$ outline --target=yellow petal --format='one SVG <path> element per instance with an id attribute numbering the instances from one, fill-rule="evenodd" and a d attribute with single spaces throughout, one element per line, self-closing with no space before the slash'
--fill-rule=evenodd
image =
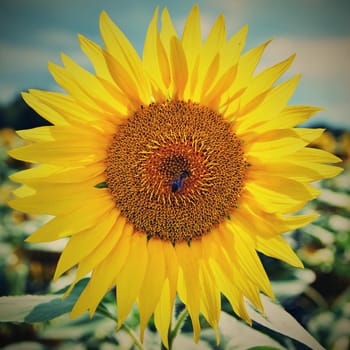
<path id="1" fill-rule="evenodd" d="M 294 161 L 300 162 L 300 161 L 304 162 L 321 163 L 336 163 L 341 162 L 340 158 L 330 153 L 320 149 L 310 148 L 307 147 L 300 150 L 293 155 L 288 158 L 289 160 Z"/>
<path id="2" fill-rule="evenodd" d="M 276 129 L 280 129 L 291 128 L 306 121 L 307 120 L 316 113 L 322 110 L 322 108 L 306 106 L 286 106 L 276 117 L 265 121 L 258 125 L 253 126 L 256 133 L 262 133 L 271 130 Z"/>
<path id="3" fill-rule="evenodd" d="M 309 143 L 317 139 L 322 135 L 325 130 L 326 129 L 318 128 L 293 128 L 292 130 L 303 140 Z"/>
<path id="4" fill-rule="evenodd" d="M 206 264 L 202 264 L 200 270 L 200 282 L 202 294 L 201 299 L 201 309 L 206 319 L 211 326 L 215 331 L 217 344 L 219 344 L 218 324 L 219 322 L 221 306 L 220 291 L 219 291 L 215 282 L 215 279 L 210 269 L 206 267 Z"/>
<path id="5" fill-rule="evenodd" d="M 157 8 L 152 19 L 148 28 L 144 45 L 143 56 L 143 63 L 146 70 L 150 75 L 157 83 L 158 87 L 162 88 L 164 90 L 169 87 L 170 79 L 170 70 L 168 60 L 162 43 L 159 37 L 157 28 L 158 22 L 158 8 Z"/>
<path id="6" fill-rule="evenodd" d="M 169 242 L 161 241 L 163 246 L 164 256 L 166 263 L 166 274 L 167 278 L 164 283 L 160 299 L 155 309 L 154 315 L 154 319 L 155 325 L 159 332 L 163 343 L 168 349 L 168 333 L 172 317 L 172 313 L 177 289 L 178 273 L 178 266 L 177 257 L 173 245 Z"/>
<path id="7" fill-rule="evenodd" d="M 11 150 L 8 153 L 11 157 L 33 163 L 46 163 L 56 165 L 61 165 L 70 166 L 95 163 L 104 160 L 106 157 L 105 150 L 99 145 L 97 143 L 86 140 L 82 145 L 77 144 L 71 145 L 68 149 L 66 141 L 60 141 L 44 142 L 37 144 L 33 144 Z"/>
<path id="8" fill-rule="evenodd" d="M 343 169 L 333 166 L 313 163 L 301 162 L 295 162 L 279 161 L 275 160 L 275 161 L 269 163 L 259 164 L 259 170 L 254 171 L 257 176 L 262 175 L 268 173 L 272 173 L 278 176 L 289 178 L 298 181 L 302 182 L 307 183 L 326 178 L 330 178 L 335 176 L 339 174 Z"/>
<path id="9" fill-rule="evenodd" d="M 244 145 L 247 158 L 249 159 L 250 157 L 254 159 L 250 164 L 254 164 L 256 159 L 258 163 L 270 161 L 284 159 L 287 155 L 289 159 L 294 154 L 304 148 L 308 143 L 296 137 L 291 133 L 287 131 L 283 131 L 278 130 L 276 133 L 276 137 L 271 133 L 271 137 L 267 137 L 258 141 L 250 142 Z"/>
<path id="10" fill-rule="evenodd" d="M 138 91 L 140 100 L 145 104 L 150 103 L 151 91 L 150 83 L 145 74 L 142 67 L 142 63 L 136 51 L 129 41 L 119 28 L 109 17 L 106 12 L 102 11 L 100 19 L 100 29 L 102 37 L 108 52 L 110 53 L 121 66 L 126 73 L 128 77 L 132 77 L 133 82 L 136 84 L 136 90 Z M 116 75 L 112 74 L 114 80 Z M 110 65 L 108 61 L 108 66 L 110 69 Z"/>
<path id="11" fill-rule="evenodd" d="M 240 57 L 242 51 L 245 45 L 245 42 L 248 31 L 248 27 L 249 26 L 245 25 L 229 39 L 227 43 L 223 45 L 220 53 L 221 67 L 221 72 L 225 71 L 231 67 L 237 64 Z"/>
<path id="12" fill-rule="evenodd" d="M 251 325 L 251 319 L 245 315 L 246 310 L 243 304 L 243 308 L 240 302 L 243 302 L 242 297 L 244 296 L 250 300 L 259 310 L 263 311 L 263 307 L 260 298 L 258 285 L 251 275 L 246 273 L 246 271 L 242 269 L 241 265 L 237 257 L 236 248 L 234 248 L 233 253 L 235 255 L 225 255 L 227 254 L 216 255 L 215 260 L 220 267 L 222 276 L 226 285 L 226 290 L 229 285 L 231 289 L 236 289 L 234 293 L 228 289 L 227 293 L 232 298 L 235 294 L 238 298 L 237 302 L 231 306 L 236 308 L 244 314 L 240 317 L 246 320 Z M 225 223 L 224 224 L 220 231 L 228 231 L 231 235 L 235 235 L 235 231 L 232 229 L 232 225 L 230 226 Z M 225 249 L 220 249 L 224 254 Z"/>
<path id="13" fill-rule="evenodd" d="M 208 89 L 216 82 L 217 78 L 217 74 L 219 70 L 219 65 L 220 57 L 219 52 L 225 42 L 226 38 L 226 32 L 223 14 L 217 18 L 205 42 L 202 47 L 198 57 L 198 73 L 196 72 L 197 79 L 195 88 L 191 99 L 195 101 L 201 101 L 201 98 L 206 94 Z M 195 63 L 197 64 L 197 60 Z"/>
<path id="14" fill-rule="evenodd" d="M 259 105 L 252 108 L 243 106 L 243 109 L 238 112 L 236 116 L 237 118 L 237 133 L 239 134 L 248 130 L 254 125 L 258 124 L 266 120 L 272 119 L 276 117 L 285 107 L 287 103 L 293 94 L 300 78 L 300 74 L 291 79 L 278 85 L 270 90 L 266 95 L 263 100 Z"/>
<path id="15" fill-rule="evenodd" d="M 101 218 L 99 222 L 94 226 L 72 236 L 62 253 L 58 262 L 54 277 L 56 281 L 61 275 L 79 262 L 84 258 L 94 251 L 109 233 L 115 222 L 118 217 L 118 212 L 116 210 L 105 213 Z"/>
<path id="16" fill-rule="evenodd" d="M 166 272 L 169 283 L 170 304 L 173 305 L 177 290 L 178 275 L 179 269 L 179 265 L 177 257 L 175 250 L 173 246 L 170 242 L 163 242 L 163 247 L 166 264 Z"/>
<path id="17" fill-rule="evenodd" d="M 47 106 L 58 113 L 63 117 L 65 121 L 65 125 L 69 124 L 81 126 L 87 127 L 86 126 L 88 122 L 89 127 L 97 128 L 97 124 L 101 128 L 101 123 L 103 126 L 103 119 L 111 116 L 108 113 L 104 112 L 97 113 L 96 110 L 89 109 L 85 106 L 81 106 L 80 103 L 70 96 L 62 93 L 48 91 L 44 91 L 33 89 L 29 90 L 31 98 Z"/>
<path id="18" fill-rule="evenodd" d="M 239 90 L 246 87 L 250 81 L 252 77 L 257 65 L 260 60 L 263 53 L 265 49 L 271 40 L 269 40 L 261 45 L 248 51 L 239 59 L 237 76 L 234 82 L 227 93 L 231 96 L 234 96 Z"/>
<path id="19" fill-rule="evenodd" d="M 186 21 L 183 32 L 182 39 L 182 43 L 187 60 L 190 73 L 192 70 L 198 54 L 200 51 L 202 44 L 202 36 L 200 26 L 200 13 L 198 5 L 194 5 Z"/>
<path id="20" fill-rule="evenodd" d="M 179 295 L 186 305 L 192 322 L 195 342 L 197 342 L 199 338 L 200 328 L 199 320 L 200 302 L 199 268 L 198 261 L 194 256 L 194 252 L 201 243 L 198 241 L 192 241 L 190 247 L 185 243 L 176 244 L 175 248 L 180 266 L 180 271 L 178 283 L 178 289 Z"/>
<path id="21" fill-rule="evenodd" d="M 259 207 L 253 205 L 249 198 L 245 198 L 246 194 L 243 194 L 242 203 L 250 202 L 247 204 L 242 204 L 239 208 L 235 210 L 234 214 L 237 219 L 241 221 L 250 222 L 250 226 L 252 227 L 251 232 L 254 232 L 254 235 L 261 235 L 267 238 L 275 236 L 301 227 L 315 220 L 318 216 L 318 214 L 314 214 L 291 216 L 283 216 L 277 213 L 269 213 L 263 210 Z"/>
<path id="22" fill-rule="evenodd" d="M 224 15 L 222 13 L 216 20 L 208 35 L 208 36 L 204 43 L 202 51 L 203 67 L 204 68 L 209 66 L 209 64 L 212 60 L 217 54 L 223 46 L 226 40 L 226 31 Z"/>
<path id="23" fill-rule="evenodd" d="M 125 102 L 126 100 L 123 95 L 120 94 L 116 96 L 110 95 L 108 90 L 95 75 L 89 72 L 81 67 L 76 63 L 68 56 L 62 53 L 62 60 L 67 72 L 69 72 L 84 92 L 90 96 L 102 106 L 104 110 L 106 110 L 111 113 L 120 113 L 121 108 L 121 104 L 119 101 L 121 100 Z"/>
<path id="24" fill-rule="evenodd" d="M 129 230 L 122 233 L 120 240 L 110 253 L 94 270 L 88 284 L 79 297 L 71 313 L 71 317 L 77 317 L 90 308 L 90 316 L 93 315 L 99 303 L 108 290 L 114 285 L 116 277 L 125 263 L 129 253 L 132 237 L 132 231 Z"/>
<path id="25" fill-rule="evenodd" d="M 245 91 L 242 95 L 241 100 L 241 105 L 244 106 L 248 104 L 252 100 L 272 87 L 272 86 L 290 66 L 295 58 L 295 55 L 293 55 L 281 62 L 264 70 L 260 73 L 255 76 L 249 84 Z"/>
<path id="26" fill-rule="evenodd" d="M 188 69 L 185 54 L 181 43 L 177 37 L 173 37 L 171 40 L 170 52 L 171 54 L 172 79 L 173 91 L 173 97 L 178 99 L 182 99 L 186 85 L 188 77 Z"/>
<path id="27" fill-rule="evenodd" d="M 252 323 L 250 318 L 245 307 L 243 300 L 243 294 L 237 283 L 233 274 L 226 274 L 224 267 L 227 262 L 223 261 L 223 257 L 217 257 L 221 260 L 213 259 L 209 260 L 210 267 L 212 271 L 219 289 L 228 300 L 235 313 L 241 318 L 250 324 Z"/>
<path id="28" fill-rule="evenodd" d="M 100 113 L 104 111 L 104 108 L 96 100 L 96 99 L 91 96 L 83 90 L 75 80 L 73 75 L 68 70 L 53 63 L 49 61 L 48 68 L 51 74 L 57 83 L 59 85 L 72 96 L 75 100 L 79 101 L 80 104 L 88 109 L 91 109 L 97 113 Z"/>
<path id="29" fill-rule="evenodd" d="M 40 188 L 43 183 L 78 183 L 83 182 L 94 178 L 93 185 L 94 186 L 102 182 L 105 178 L 104 173 L 105 168 L 103 164 L 95 164 L 94 167 L 66 167 L 64 168 L 52 165 L 44 164 L 39 166 L 18 172 L 10 176 L 11 180 L 16 182 L 29 183 L 36 187 Z"/>
<path id="30" fill-rule="evenodd" d="M 49 141 L 53 141 L 54 139 L 50 131 L 50 127 L 36 127 L 36 128 L 21 130 L 16 131 L 17 134 L 22 138 L 30 141 L 37 142 L 44 141 L 42 142 Z"/>
<path id="31" fill-rule="evenodd" d="M 30 94 L 25 92 L 21 94 L 24 101 L 35 111 L 42 117 L 51 123 L 55 125 L 69 125 L 69 123 L 56 111 L 52 108 L 38 100 L 37 98 Z"/>
<path id="32" fill-rule="evenodd" d="M 148 264 L 149 255 L 147 247 L 147 240 L 145 234 L 141 233 L 135 233 L 132 237 L 130 252 L 125 264 L 117 276 L 116 280 L 117 288 L 118 318 L 118 329 L 120 327 L 129 313 L 140 291 L 140 289 L 144 279 Z"/>
<path id="33" fill-rule="evenodd" d="M 254 180 L 246 183 L 246 189 L 252 197 L 253 202 L 258 203 L 263 210 L 270 213 L 278 212 L 283 213 L 289 213 L 300 209 L 304 206 L 306 202 L 314 198 L 319 195 L 319 191 L 290 179 L 283 179 L 276 177 L 270 178 L 264 182 L 260 181 L 257 184 Z"/>
<path id="34" fill-rule="evenodd" d="M 104 52 L 105 57 L 110 73 L 114 80 L 117 85 L 129 99 L 132 104 L 133 104 L 135 109 L 139 107 L 139 105 L 146 104 L 150 103 L 150 98 L 151 94 L 143 100 L 143 98 L 140 94 L 139 88 L 135 80 L 119 62 L 119 61 L 107 52 Z"/>
<path id="35" fill-rule="evenodd" d="M 35 189 L 31 187 L 26 185 L 22 185 L 14 190 L 13 191 L 12 193 L 16 196 L 20 198 L 24 198 L 35 195 L 36 194 L 36 190 Z M 16 208 L 17 207 L 15 203 L 17 203 L 16 202 L 12 200 L 7 203 L 10 207 Z M 19 208 L 18 210 L 20 210 Z"/>
<path id="36" fill-rule="evenodd" d="M 96 74 L 112 84 L 114 83 L 114 81 L 110 74 L 107 63 L 106 63 L 103 51 L 101 47 L 92 41 L 80 34 L 78 34 L 78 37 L 80 44 L 82 50 L 90 60 L 94 67 Z"/>
<path id="37" fill-rule="evenodd" d="M 161 21 L 162 25 L 160 34 L 160 38 L 168 56 L 169 58 L 170 56 L 170 51 L 171 41 L 173 37 L 177 37 L 177 34 L 175 29 L 168 11 L 165 7 L 163 11 L 162 10 Z"/>
<path id="38" fill-rule="evenodd" d="M 63 184 L 58 187 L 53 185 L 39 184 L 38 188 L 34 187 L 35 191 L 31 196 L 27 196 L 23 198 L 19 198 L 9 201 L 10 206 L 20 211 L 35 214 L 59 215 L 63 215 L 74 210 L 83 203 L 83 202 L 94 198 L 96 193 L 91 185 L 90 186 L 81 184 L 78 187 L 74 184 Z M 13 194 L 18 194 L 18 191 Z"/>
<path id="39" fill-rule="evenodd" d="M 138 303 L 140 315 L 140 335 L 141 341 L 143 341 L 144 331 L 150 317 L 154 311 L 160 297 L 165 278 L 165 262 L 164 258 L 163 245 L 161 241 L 157 239 L 151 239 L 148 243 L 147 248 L 149 252 L 149 260 L 145 276 L 138 298 Z"/>
<path id="40" fill-rule="evenodd" d="M 211 88 L 214 81 L 215 82 L 216 81 L 216 77 L 219 70 L 219 66 L 220 60 L 218 53 L 213 59 L 212 61 L 205 72 L 203 72 L 203 76 L 204 78 L 202 83 L 201 84 L 202 91 L 201 92 L 200 100 L 202 101 L 203 98 L 208 92 Z M 216 93 L 220 93 L 219 91 Z"/>
<path id="41" fill-rule="evenodd" d="M 256 249 L 266 255 L 286 262 L 291 265 L 295 267 L 303 268 L 303 264 L 285 240 L 280 236 L 268 238 L 260 237 L 262 236 L 257 236 Z"/>
<path id="42" fill-rule="evenodd" d="M 250 234 L 249 226 L 248 226 L 243 222 L 238 222 L 237 219 L 232 222 L 228 222 L 236 236 L 234 240 L 235 251 L 237 256 L 238 263 L 242 269 L 251 281 L 258 286 L 264 293 L 272 298 L 274 297 L 269 280 L 264 269 L 260 260 L 255 250 L 256 244 Z"/>
<path id="43" fill-rule="evenodd" d="M 159 301 L 155 309 L 154 314 L 154 322 L 157 329 L 160 334 L 162 342 L 168 350 L 169 347 L 168 340 L 169 331 L 172 315 L 173 303 L 170 302 L 170 293 L 169 280 L 165 280 Z"/>
<path id="44" fill-rule="evenodd" d="M 221 76 L 219 78 L 216 83 L 212 85 L 211 89 L 205 91 L 205 95 L 201 99 L 202 103 L 203 103 L 215 110 L 215 109 L 219 109 L 219 104 L 221 101 L 226 99 L 223 96 L 225 92 L 233 82 L 236 76 L 237 72 L 237 65 L 231 67 Z"/>
<path id="45" fill-rule="evenodd" d="M 115 219 L 116 221 L 114 225 L 111 229 L 109 233 L 97 248 L 95 249 L 87 256 L 80 261 L 76 274 L 76 277 L 78 280 L 82 278 L 92 270 L 105 259 L 109 255 L 112 250 L 117 252 L 123 248 L 125 251 L 126 247 L 126 243 L 117 246 L 122 237 L 130 237 L 133 231 L 133 226 L 130 224 L 126 224 L 126 219 L 121 215 Z M 117 253 L 113 253 L 110 255 L 114 258 Z M 115 269 L 115 262 L 113 262 L 113 269 Z M 127 253 L 123 251 L 124 254 Z"/>
<path id="46" fill-rule="evenodd" d="M 57 166 L 45 164 L 42 164 L 42 165 L 32 168 L 20 171 L 9 176 L 9 178 L 13 181 L 18 182 L 22 182 L 26 183 L 31 181 L 32 179 L 36 179 L 41 180 L 46 178 L 60 171 L 62 168 Z"/>
<path id="47" fill-rule="evenodd" d="M 73 212 L 54 218 L 36 231 L 32 235 L 28 237 L 26 241 L 31 242 L 49 242 L 80 232 L 93 226 L 99 221 L 99 218 L 112 209 L 115 205 L 113 202 L 109 193 L 101 189 L 96 192 L 96 197 L 88 202 L 85 202 Z"/>

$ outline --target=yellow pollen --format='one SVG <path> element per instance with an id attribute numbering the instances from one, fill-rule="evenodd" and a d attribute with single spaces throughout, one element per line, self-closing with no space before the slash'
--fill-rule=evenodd
<path id="1" fill-rule="evenodd" d="M 153 103 L 147 107 L 143 107 L 127 119 L 125 123 L 118 126 L 107 153 L 105 174 L 108 187 L 116 205 L 137 230 L 144 233 L 150 238 L 155 237 L 175 243 L 194 239 L 208 233 L 231 213 L 238 204 L 239 197 L 244 186 L 246 164 L 240 139 L 232 131 L 228 122 L 224 121 L 222 116 L 206 107 L 196 103 L 179 101 L 167 101 L 162 103 Z"/>

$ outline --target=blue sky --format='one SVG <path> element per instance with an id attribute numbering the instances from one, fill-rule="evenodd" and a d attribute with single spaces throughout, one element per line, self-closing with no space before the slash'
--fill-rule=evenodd
<path id="1" fill-rule="evenodd" d="M 7 103 L 20 91 L 30 88 L 53 89 L 57 88 L 47 69 L 47 61 L 60 62 L 60 53 L 65 52 L 85 67 L 89 67 L 88 62 L 80 50 L 76 37 L 78 32 L 100 43 L 99 28 L 99 15 L 102 10 L 107 10 L 110 16 L 123 30 L 141 54 L 146 29 L 156 6 L 167 6 L 180 34 L 186 17 L 192 6 L 197 3 L 201 6 L 202 30 L 205 36 L 217 15 L 224 13 L 226 19 L 228 35 L 232 34 L 245 24 L 249 24 L 249 31 L 246 49 L 250 48 L 270 38 L 275 38 L 266 51 L 258 70 L 277 62 L 296 52 L 298 56 L 286 77 L 301 72 L 303 77 L 291 103 L 322 106 L 327 109 L 314 118 L 314 122 L 321 122 L 350 129 L 350 23 L 350 1 L 346 0 L 201 0 L 197 1 L 187 0 L 168 1 L 160 0 L 62 0 L 58 1 L 38 0 L 0 0 L 0 103 Z"/>

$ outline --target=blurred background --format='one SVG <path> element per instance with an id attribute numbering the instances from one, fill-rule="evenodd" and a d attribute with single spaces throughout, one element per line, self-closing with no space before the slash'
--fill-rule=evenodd
<path id="1" fill-rule="evenodd" d="M 301 271 L 289 268 L 284 264 L 262 257 L 278 299 L 288 311 L 316 337 L 326 349 L 339 350 L 350 349 L 350 177 L 349 173 L 350 165 L 350 63 L 350 3 L 346 0 L 236 0 L 163 1 L 122 0 L 65 0 L 57 1 L 33 0 L 1 0 L 0 9 L 0 295 L 13 295 L 47 293 L 59 289 L 69 281 L 69 274 L 57 284 L 52 284 L 51 280 L 63 242 L 41 245 L 28 245 L 23 240 L 45 221 L 45 217 L 28 215 L 9 209 L 6 203 L 16 185 L 8 180 L 9 175 L 31 165 L 7 157 L 7 151 L 24 143 L 13 131 L 44 125 L 44 121 L 21 100 L 20 92 L 32 88 L 59 90 L 47 69 L 47 61 L 60 62 L 60 53 L 65 52 L 88 70 L 92 67 L 79 48 L 76 34 L 80 33 L 102 45 L 98 26 L 100 12 L 104 9 L 121 28 L 141 55 L 146 29 L 156 6 L 167 7 L 180 34 L 187 16 L 194 3 L 200 4 L 202 32 L 205 37 L 218 14 L 225 13 L 228 37 L 247 23 L 249 27 L 246 51 L 270 38 L 274 38 L 256 71 L 278 62 L 296 52 L 296 60 L 283 79 L 302 72 L 302 79 L 290 104 L 321 106 L 326 108 L 309 121 L 306 126 L 327 128 L 326 132 L 312 145 L 338 155 L 342 160 L 343 173 L 334 179 L 315 184 L 323 190 L 321 196 L 310 204 L 307 210 L 316 210 L 321 214 L 318 220 L 304 228 L 288 235 L 291 243 L 305 264 L 305 270 Z M 98 318 L 93 323 L 82 320 L 73 322 L 64 317 L 58 321 L 37 325 L 0 324 L 0 349 L 17 349 L 101 349 L 130 348 L 131 344 L 123 341 L 124 334 L 115 335 L 113 322 L 107 326 Z M 289 349 L 305 349 L 293 343 Z M 185 324 L 184 333 L 191 330 Z M 204 342 L 199 348 L 206 349 Z"/>

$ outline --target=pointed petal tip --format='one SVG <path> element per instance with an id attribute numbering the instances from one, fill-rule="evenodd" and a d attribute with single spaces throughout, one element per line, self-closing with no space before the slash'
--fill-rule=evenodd
<path id="1" fill-rule="evenodd" d="M 160 6 L 158 4 L 155 8 L 154 12 L 154 16 L 156 13 L 158 17 L 158 15 Z"/>
<path id="2" fill-rule="evenodd" d="M 219 346 L 220 344 L 220 336 L 218 326 L 217 324 L 215 327 L 213 327 L 215 334 L 216 342 L 216 346 Z"/>
<path id="3" fill-rule="evenodd" d="M 72 291 L 75 286 L 75 282 L 74 281 L 64 293 L 62 296 L 62 299 L 65 300 L 69 295 Z"/>
<path id="4" fill-rule="evenodd" d="M 53 76 L 57 70 L 58 69 L 63 68 L 57 64 L 52 62 L 53 61 L 48 61 L 47 66 L 49 71 Z"/>
<path id="5" fill-rule="evenodd" d="M 14 203 L 16 201 L 14 200 L 10 200 L 6 202 L 7 206 L 8 206 L 13 209 L 17 210 Z"/>
<path id="6" fill-rule="evenodd" d="M 75 306 L 79 305 L 76 303 L 73 308 L 71 312 L 69 314 L 70 319 L 74 319 L 80 316 L 85 313 L 86 310 L 81 309 Z"/>
<path id="7" fill-rule="evenodd" d="M 71 59 L 66 53 L 62 52 L 61 51 L 60 55 L 62 63 L 66 66 L 67 62 L 71 61 Z"/>
<path id="8" fill-rule="evenodd" d="M 102 21 L 110 19 L 110 18 L 107 12 L 105 11 L 107 10 L 102 10 L 100 14 L 100 21 Z"/>
<path id="9" fill-rule="evenodd" d="M 29 236 L 25 239 L 25 242 L 30 243 L 40 243 L 44 242 L 43 240 L 39 238 L 40 239 L 36 238 L 35 232 Z"/>
<path id="10" fill-rule="evenodd" d="M 29 95 L 30 91 L 30 89 L 27 91 L 21 91 L 20 94 L 23 99 L 25 99 L 25 96 Z"/>
<path id="11" fill-rule="evenodd" d="M 199 6 L 200 5 L 196 4 L 192 7 L 191 12 L 194 11 L 199 12 L 200 10 Z"/>
<path id="12" fill-rule="evenodd" d="M 245 24 L 240 30 L 246 35 L 248 33 L 249 29 L 249 25 L 247 24 Z"/>
<path id="13" fill-rule="evenodd" d="M 119 331 L 123 324 L 123 320 L 122 322 L 119 318 L 118 320 L 116 328 L 116 331 Z"/>
<path id="14" fill-rule="evenodd" d="M 79 39 L 80 44 L 85 41 L 86 41 L 87 38 L 83 35 L 80 33 L 78 33 L 77 35 L 78 41 Z"/>

